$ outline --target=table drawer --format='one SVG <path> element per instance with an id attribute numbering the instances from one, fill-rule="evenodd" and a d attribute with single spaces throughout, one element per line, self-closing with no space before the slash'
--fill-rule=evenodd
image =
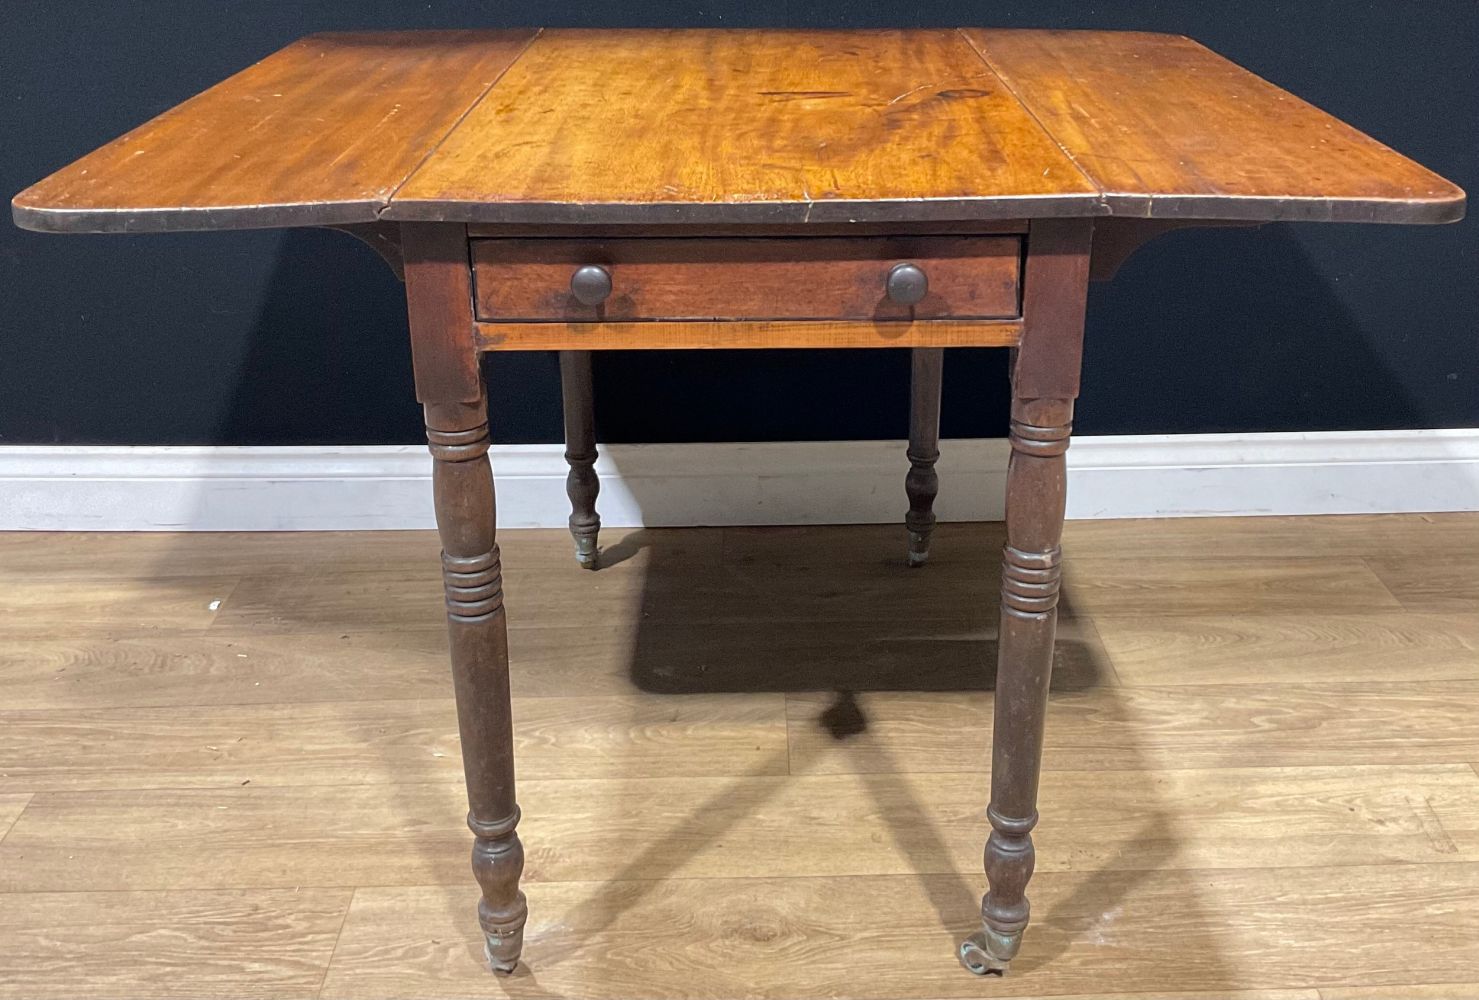
<path id="1" fill-rule="evenodd" d="M 606 322 L 750 320 L 848 320 L 881 322 L 938 319 L 1011 319 L 1020 315 L 1021 240 L 1016 235 L 829 238 L 671 238 L 589 239 L 585 238 L 475 239 L 471 241 L 477 319 L 483 322 Z M 927 293 L 913 305 L 893 301 L 887 291 L 891 270 L 903 263 L 915 265 L 927 278 Z M 572 290 L 572 278 L 579 268 L 597 266 L 609 277 L 610 292 L 599 305 L 583 305 Z"/>

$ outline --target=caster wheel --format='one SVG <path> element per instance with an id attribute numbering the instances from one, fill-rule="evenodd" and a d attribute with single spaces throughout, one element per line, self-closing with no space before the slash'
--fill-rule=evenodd
<path id="1" fill-rule="evenodd" d="M 907 556 L 907 566 L 919 568 L 927 562 L 929 554 L 929 537 L 923 534 L 910 531 L 909 536 L 909 546 Z"/>
<path id="2" fill-rule="evenodd" d="M 968 937 L 960 946 L 958 954 L 962 965 L 973 974 L 981 976 L 1005 976 L 1020 945 L 1020 934 L 1012 937 L 1001 936 L 987 929 Z"/>
<path id="3" fill-rule="evenodd" d="M 496 973 L 509 974 L 515 970 L 518 964 L 518 951 L 522 944 L 522 932 L 515 937 L 507 938 L 485 937 L 485 958 L 491 970 Z M 499 952 L 506 956 L 512 951 L 513 957 L 498 957 Z"/>
<path id="4" fill-rule="evenodd" d="M 595 536 L 582 536 L 575 539 L 577 563 L 584 569 L 594 570 L 599 568 L 599 554 L 597 546 L 597 540 Z"/>

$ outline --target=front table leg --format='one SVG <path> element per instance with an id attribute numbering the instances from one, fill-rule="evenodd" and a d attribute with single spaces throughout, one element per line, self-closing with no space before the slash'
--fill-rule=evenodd
<path id="1" fill-rule="evenodd" d="M 1006 542 L 1003 553 L 998 659 L 995 687 L 991 790 L 988 818 L 992 828 L 984 853 L 989 888 L 982 904 L 983 928 L 961 945 L 960 957 L 965 967 L 976 974 L 1004 973 L 1018 951 L 1030 916 L 1026 890 L 1035 861 L 1031 832 L 1038 822 L 1037 799 L 1061 576 L 1061 541 L 1066 501 L 1066 457 L 1079 381 L 1092 222 L 1067 219 L 1032 222 L 1024 281 L 1024 331 L 1020 347 L 1012 353 L 1011 449 L 1006 488 Z"/>
<path id="2" fill-rule="evenodd" d="M 488 960 L 495 970 L 512 971 L 519 960 L 527 914 L 526 900 L 518 885 L 524 862 L 523 849 L 515 830 L 521 815 L 515 797 L 506 618 L 504 612 L 499 551 L 495 538 L 495 499 L 488 452 L 489 436 L 485 403 L 438 403 L 425 405 L 428 443 L 433 457 L 436 519 L 443 549 L 442 558 L 453 674 L 469 808 L 468 824 L 475 836 L 471 866 L 483 893 L 478 909 Z"/>
<path id="3" fill-rule="evenodd" d="M 989 890 L 982 904 L 983 929 L 961 945 L 961 960 L 973 973 L 1003 972 L 1018 950 L 1029 919 L 1029 905 L 1025 892 L 1034 868 L 1034 849 L 1030 834 L 1038 819 L 1036 807 L 1061 574 L 1061 541 L 1066 495 L 1065 457 L 1071 429 L 1072 399 L 1015 399 L 1013 405 L 1007 493 L 1007 540 L 1003 555 L 998 668 L 995 688 L 991 794 L 988 816 L 992 829 L 984 854 Z"/>

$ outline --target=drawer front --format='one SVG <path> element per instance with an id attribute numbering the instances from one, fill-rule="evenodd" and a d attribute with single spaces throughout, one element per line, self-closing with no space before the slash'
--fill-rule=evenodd
<path id="1" fill-rule="evenodd" d="M 935 319 L 1011 319 L 1020 315 L 1021 238 L 999 236 L 812 237 L 739 239 L 675 238 L 585 239 L 581 238 L 477 239 L 471 240 L 477 318 L 484 322 L 613 322 L 747 320 L 840 320 L 894 322 Z M 886 293 L 890 271 L 901 262 L 916 265 L 928 279 L 928 292 L 914 305 L 896 303 Z M 610 293 L 600 305 L 584 305 L 570 289 L 574 271 L 591 264 L 604 269 L 610 278 Z"/>

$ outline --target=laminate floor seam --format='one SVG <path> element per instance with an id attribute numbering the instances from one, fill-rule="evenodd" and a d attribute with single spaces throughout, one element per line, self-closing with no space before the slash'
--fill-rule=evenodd
<path id="1" fill-rule="evenodd" d="M 326 986 L 343 933 L 353 906 L 358 887 L 353 886 L 343 908 L 343 912 L 328 957 L 324 963 L 323 971 L 317 988 L 314 993 L 314 997 L 321 997 Z"/>
<path id="2" fill-rule="evenodd" d="M 26 810 L 34 800 L 36 792 L 19 792 L 17 793 L 6 793 L 25 797 L 25 801 L 15 816 L 0 832 L 0 846 L 3 846 L 5 840 L 20 821 Z"/>

